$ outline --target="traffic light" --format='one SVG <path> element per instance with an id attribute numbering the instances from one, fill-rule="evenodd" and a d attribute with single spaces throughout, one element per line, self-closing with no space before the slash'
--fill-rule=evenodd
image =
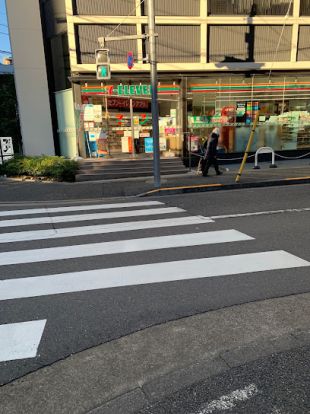
<path id="1" fill-rule="evenodd" d="M 111 79 L 110 60 L 109 53 L 109 49 L 98 49 L 95 51 L 96 63 L 96 75 L 98 80 L 107 80 Z"/>

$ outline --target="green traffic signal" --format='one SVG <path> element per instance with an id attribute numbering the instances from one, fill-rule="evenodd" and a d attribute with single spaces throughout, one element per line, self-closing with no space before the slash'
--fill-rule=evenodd
<path id="1" fill-rule="evenodd" d="M 97 79 L 105 80 L 110 79 L 111 76 L 110 71 L 110 65 L 108 64 L 104 65 L 98 65 L 97 68 Z"/>
<path id="2" fill-rule="evenodd" d="M 100 69 L 100 76 L 105 77 L 108 75 L 108 71 L 106 66 L 101 66 Z"/>

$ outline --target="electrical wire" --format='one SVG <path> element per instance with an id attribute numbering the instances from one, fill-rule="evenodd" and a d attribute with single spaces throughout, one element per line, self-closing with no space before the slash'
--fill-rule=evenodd
<path id="1" fill-rule="evenodd" d="M 294 0 L 290 0 L 290 1 L 286 15 L 284 17 L 284 23 L 282 27 L 281 33 L 279 37 L 278 43 L 276 49 L 273 62 L 272 63 L 269 73 L 269 81 L 270 79 L 274 64 L 275 64 L 278 52 L 282 38 L 283 34 L 284 34 L 284 30 L 286 26 L 287 19 L 289 16 L 290 11 L 293 1 Z"/>
<path id="2" fill-rule="evenodd" d="M 136 12 L 137 9 L 143 4 L 145 0 L 143 0 L 136 6 L 135 7 L 121 22 L 106 36 L 104 37 L 110 37 L 118 28 L 119 27 L 130 17 L 132 16 L 134 12 Z"/>

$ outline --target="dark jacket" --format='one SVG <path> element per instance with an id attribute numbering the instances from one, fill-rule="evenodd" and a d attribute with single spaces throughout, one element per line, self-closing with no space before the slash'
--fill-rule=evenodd
<path id="1" fill-rule="evenodd" d="M 213 132 L 207 142 L 204 144 L 205 152 L 205 158 L 207 159 L 214 158 L 217 154 L 217 149 L 219 136 L 216 134 L 214 133 Z"/>

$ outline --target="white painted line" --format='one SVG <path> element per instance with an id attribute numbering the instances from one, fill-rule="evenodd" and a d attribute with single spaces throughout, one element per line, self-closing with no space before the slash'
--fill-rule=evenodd
<path id="1" fill-rule="evenodd" d="M 38 320 L 36 321 L 30 321 L 10 324 L 0 325 L 0 362 L 9 361 L 20 359 L 36 357 L 39 344 L 46 324 L 46 320 Z"/>
<path id="2" fill-rule="evenodd" d="M 273 406 L 271 413 L 269 414 L 282 414 L 282 411 L 275 406 L 274 408 Z"/>
<path id="3" fill-rule="evenodd" d="M 63 212 L 84 211 L 107 209 L 118 209 L 136 207 L 153 206 L 160 205 L 164 205 L 164 203 L 156 201 L 146 201 L 142 202 L 131 202 L 123 203 L 103 204 L 99 204 L 79 205 L 75 206 L 44 208 L 26 209 L 14 210 L 0 211 L 0 217 L 15 216 L 22 215 L 43 214 L 47 214 Z"/>
<path id="4" fill-rule="evenodd" d="M 210 219 L 202 216 L 189 216 L 185 217 L 141 221 L 125 222 L 121 222 L 109 224 L 66 228 L 44 230 L 40 230 L 6 233 L 0 234 L 0 243 L 6 243 L 22 241 L 28 241 L 48 239 L 52 239 L 70 237 L 99 234 L 121 232 L 149 229 L 180 226 L 204 224 L 214 222 Z"/>
<path id="5" fill-rule="evenodd" d="M 243 402 L 248 400 L 253 397 L 258 393 L 258 387 L 253 383 L 243 389 L 237 390 L 227 395 L 222 396 L 218 400 L 214 400 L 199 409 L 199 411 L 195 414 L 211 414 L 217 411 L 229 410 L 235 407 L 238 402 Z"/>
<path id="6" fill-rule="evenodd" d="M 14 279 L 0 280 L 0 300 L 24 298 L 101 289 L 145 284 L 184 280 L 257 272 L 279 269 L 283 269 L 309 266 L 310 263 L 284 251 L 264 252 L 199 259 L 141 265 L 124 267 L 101 269 L 52 275 Z"/>
<path id="7" fill-rule="evenodd" d="M 216 231 L 155 237 L 98 243 L 79 245 L 55 247 L 42 249 L 23 250 L 0 253 L 0 266 L 7 265 L 48 261 L 87 257 L 134 252 L 162 249 L 222 243 L 249 240 L 253 240 L 253 238 L 235 230 L 223 230 Z"/>
<path id="8" fill-rule="evenodd" d="M 165 208 L 146 209 L 123 211 L 112 212 L 104 213 L 96 213 L 86 214 L 49 217 L 49 216 L 42 217 L 28 218 L 19 219 L 1 220 L 0 223 L 0 227 L 22 226 L 52 223 L 63 223 L 94 220 L 103 219 L 125 218 L 130 217 L 146 216 L 166 214 L 179 213 L 183 213 L 186 211 L 177 207 L 163 207 Z"/>
<path id="9" fill-rule="evenodd" d="M 264 215 L 268 215 L 284 213 L 301 212 L 303 212 L 310 211 L 310 206 L 309 208 L 291 209 L 274 210 L 268 211 L 263 211 L 253 212 L 234 214 L 221 215 L 215 216 L 211 216 L 210 218 L 214 220 L 230 218 L 236 218 L 247 217 Z"/>

